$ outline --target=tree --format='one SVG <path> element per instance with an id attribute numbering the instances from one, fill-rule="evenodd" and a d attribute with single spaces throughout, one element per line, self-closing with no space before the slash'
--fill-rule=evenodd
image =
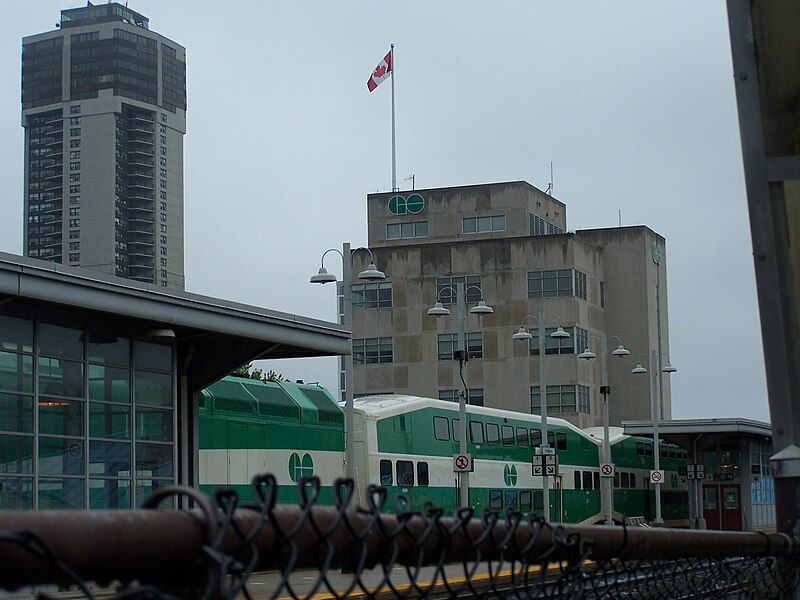
<path id="1" fill-rule="evenodd" d="M 231 374 L 233 376 L 257 380 L 266 382 L 269 381 L 277 382 L 286 380 L 282 375 L 272 370 L 270 370 L 265 374 L 262 369 L 254 369 L 252 363 L 248 363 L 235 369 Z"/>

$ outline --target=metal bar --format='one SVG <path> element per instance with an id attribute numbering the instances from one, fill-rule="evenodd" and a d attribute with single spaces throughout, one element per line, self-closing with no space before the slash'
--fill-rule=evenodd
<path id="1" fill-rule="evenodd" d="M 456 284 L 458 332 L 458 346 L 464 353 L 464 358 L 461 367 L 462 371 L 458 381 L 462 391 L 459 395 L 459 451 L 462 455 L 467 453 L 467 419 L 466 408 L 469 392 L 466 380 L 467 369 L 466 313 L 465 282 L 460 282 Z M 459 506 L 464 507 L 469 506 L 469 474 L 463 471 L 459 478 Z"/>
<path id="2" fill-rule="evenodd" d="M 0 532 L 28 531 L 41 538 L 50 550 L 84 580 L 105 584 L 115 580 L 178 586 L 200 582 L 198 562 L 208 538 L 205 519 L 201 511 L 116 510 L 112 511 L 10 511 L 0 513 Z M 563 534 L 576 534 L 592 543 L 591 560 L 617 559 L 671 559 L 697 557 L 785 556 L 798 550 L 788 535 L 774 534 L 686 530 L 563 525 Z M 327 538 L 335 550 L 330 568 L 347 567 L 358 558 L 361 549 L 337 510 L 331 507 L 313 508 L 313 524 L 304 509 L 292 506 L 277 506 L 271 513 L 284 531 L 299 527 L 289 544 L 268 522 L 253 539 L 259 554 L 256 570 L 284 568 L 292 544 L 297 554 L 292 569 L 319 567 L 319 531 L 332 531 Z M 422 564 L 434 564 L 446 549 L 446 563 L 476 560 L 472 540 L 478 540 L 488 526 L 477 518 L 466 523 L 447 517 L 438 522 L 451 533 L 447 535 L 435 528 L 426 534 L 428 523 L 417 517 L 406 522 L 405 534 L 394 537 L 397 548 L 397 564 L 415 565 L 420 556 L 416 541 L 421 540 Z M 0 570 L 0 588 L 15 589 L 24 585 L 68 583 L 62 574 L 38 557 L 15 544 L 0 539 L 0 554 L 11 568 Z M 365 568 L 371 568 L 385 560 L 388 541 L 385 531 L 394 531 L 400 524 L 396 515 L 380 515 L 381 526 L 371 526 L 374 515 L 348 510 L 347 519 L 354 532 L 370 532 L 363 538 L 366 549 Z M 552 546 L 551 527 L 523 522 L 515 529 L 516 544 L 509 544 L 503 552 L 504 560 L 514 560 L 535 536 L 526 556 L 540 556 Z M 497 559 L 508 530 L 508 521 L 498 521 L 479 547 L 480 560 Z M 240 531 L 249 532 L 259 521 L 258 510 L 238 510 L 233 519 Z M 234 556 L 241 550 L 241 541 L 231 529 L 219 549 Z M 571 557 L 552 555 L 551 562 Z"/>
<path id="3" fill-rule="evenodd" d="M 659 419 L 660 409 L 659 405 L 658 385 L 659 355 L 657 350 L 651 350 L 650 361 L 651 385 L 651 407 L 653 423 L 654 467 L 656 471 L 660 470 L 660 451 L 659 426 Z M 655 517 L 652 524 L 660 526 L 663 525 L 663 521 L 661 509 L 661 483 L 654 483 L 655 510 Z"/>
<path id="4" fill-rule="evenodd" d="M 343 243 L 342 253 L 343 259 L 342 291 L 343 295 L 343 325 L 349 332 L 349 352 L 343 357 L 345 377 L 345 449 L 346 477 L 356 480 L 355 470 L 354 447 L 354 401 L 353 362 L 352 319 L 352 259 L 350 243 Z"/>
<path id="5" fill-rule="evenodd" d="M 543 310 L 538 313 L 537 321 L 538 333 L 539 360 L 540 411 L 542 434 L 542 448 L 549 448 L 548 435 L 547 410 L 547 392 L 545 350 L 545 337 L 546 331 L 545 326 L 546 316 Z M 551 518 L 549 487 L 549 478 L 546 472 L 546 465 L 543 470 L 543 517 L 548 522 Z"/>
<path id="6" fill-rule="evenodd" d="M 606 331 L 602 331 L 600 336 L 601 370 L 601 392 L 603 399 L 603 462 L 607 464 L 611 463 L 610 439 L 609 404 L 610 389 L 608 381 L 608 339 Z M 614 508 L 613 487 L 613 477 L 602 477 L 601 473 L 602 491 L 602 501 L 605 517 L 605 525 L 613 525 L 613 512 Z"/>

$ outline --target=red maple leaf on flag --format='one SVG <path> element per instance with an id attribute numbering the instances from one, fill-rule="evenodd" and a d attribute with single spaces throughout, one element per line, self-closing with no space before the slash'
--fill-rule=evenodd
<path id="1" fill-rule="evenodd" d="M 386 72 L 386 66 L 385 64 L 381 64 L 374 70 L 373 75 L 375 77 L 382 77 Z"/>

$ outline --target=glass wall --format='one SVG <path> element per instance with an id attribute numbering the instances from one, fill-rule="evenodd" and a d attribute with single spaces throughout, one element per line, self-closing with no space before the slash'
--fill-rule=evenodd
<path id="1" fill-rule="evenodd" d="M 176 442 L 176 392 L 173 347 L 121 337 L 107 333 L 0 315 L 0 509 L 128 508 L 140 505 L 153 490 L 175 482 Z"/>

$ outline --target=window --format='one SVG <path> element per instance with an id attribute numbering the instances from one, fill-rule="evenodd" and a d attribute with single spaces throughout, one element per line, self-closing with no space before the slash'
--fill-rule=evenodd
<path id="1" fill-rule="evenodd" d="M 586 386 L 581 385 L 577 385 L 578 411 L 579 413 L 590 414 L 590 389 Z"/>
<path id="2" fill-rule="evenodd" d="M 417 222 L 408 222 L 389 224 L 386 225 L 386 236 L 388 240 L 397 239 L 403 239 L 422 238 L 428 236 L 428 221 L 419 221 Z"/>
<path id="3" fill-rule="evenodd" d="M 75 140 L 70 140 L 70 148 L 80 148 L 81 146 L 81 140 L 79 139 L 73 139 Z"/>
<path id="4" fill-rule="evenodd" d="M 459 419 L 452 419 L 452 433 L 453 441 L 460 442 L 461 439 L 459 425 Z"/>
<path id="5" fill-rule="evenodd" d="M 390 460 L 384 460 L 380 460 L 379 467 L 379 478 L 381 486 L 391 486 L 393 483 L 392 464 Z"/>
<path id="6" fill-rule="evenodd" d="M 167 215 L 164 213 L 160 213 L 160 219 L 162 222 L 166 222 L 167 218 Z"/>
<path id="7" fill-rule="evenodd" d="M 81 174 L 79 173 L 71 173 L 69 176 L 69 181 L 72 182 L 79 182 L 81 179 Z"/>
<path id="8" fill-rule="evenodd" d="M 438 334 L 437 341 L 437 352 L 439 360 L 452 360 L 454 351 L 458 349 L 458 334 L 454 333 L 447 333 L 445 334 Z M 467 347 L 470 358 L 478 359 L 483 358 L 482 332 L 467 332 L 466 337 Z"/>
<path id="9" fill-rule="evenodd" d="M 80 260 L 80 254 L 78 253 L 70 253 L 68 259 L 71 262 L 75 262 Z"/>
<path id="10" fill-rule="evenodd" d="M 167 279 L 168 275 L 168 274 L 166 270 L 163 269 L 160 271 L 160 275 L 162 279 Z"/>
<path id="11" fill-rule="evenodd" d="M 592 472 L 594 488 L 596 490 L 600 490 L 600 476 L 599 472 Z"/>
<path id="12" fill-rule="evenodd" d="M 79 205 L 80 203 L 81 197 L 79 196 L 70 196 L 70 204 L 73 205 Z"/>
<path id="13" fill-rule="evenodd" d="M 165 144 L 167 143 L 166 136 L 164 135 L 160 135 L 160 142 L 161 144 Z"/>
<path id="14" fill-rule="evenodd" d="M 72 105 L 74 106 L 70 106 L 70 114 L 73 115 L 80 114 L 81 112 L 81 106 L 79 105 Z"/>
<path id="15" fill-rule="evenodd" d="M 651 443 L 645 443 L 644 451 L 646 456 L 652 457 L 653 455 L 653 444 Z"/>
<path id="16" fill-rule="evenodd" d="M 166 133 L 166 126 L 162 124 L 163 125 L 159 125 L 160 134 L 161 133 Z"/>
<path id="17" fill-rule="evenodd" d="M 557 450 L 567 451 L 567 441 L 566 434 L 562 433 L 557 433 L 555 437 L 556 441 L 556 446 Z"/>
<path id="18" fill-rule="evenodd" d="M 160 165 L 165 167 L 167 164 L 167 159 L 163 157 L 161 157 L 160 160 Z"/>
<path id="19" fill-rule="evenodd" d="M 165 189 L 167 186 L 167 182 L 164 180 L 160 180 L 159 185 L 160 183 L 160 187 Z"/>
<path id="20" fill-rule="evenodd" d="M 619 488 L 620 486 L 620 472 L 616 471 L 614 474 L 614 487 Z"/>
<path id="21" fill-rule="evenodd" d="M 80 207 L 71 207 L 69 210 L 69 215 L 72 216 L 80 216 Z"/>
<path id="22" fill-rule="evenodd" d="M 167 225 L 165 224 L 161 224 L 160 227 L 160 231 L 163 233 L 167 233 Z"/>
<path id="23" fill-rule="evenodd" d="M 550 335 L 555 332 L 557 328 L 545 328 L 545 355 L 560 354 L 575 354 L 576 340 L 575 332 L 567 338 L 554 338 Z M 539 356 L 539 351 L 538 328 L 528 330 L 533 337 L 528 341 L 530 355 L 534 356 Z M 583 349 L 578 344 L 578 353 Z M 573 330 L 581 329 L 576 327 Z"/>
<path id="24" fill-rule="evenodd" d="M 80 220 L 79 218 L 77 219 L 69 219 L 69 227 L 80 227 Z"/>
<path id="25" fill-rule="evenodd" d="M 483 444 L 485 440 L 484 435 L 483 423 L 479 421 L 470 421 L 470 438 L 472 443 L 478 445 Z"/>
<path id="26" fill-rule="evenodd" d="M 600 304 L 602 308 L 605 308 L 606 304 L 606 282 L 601 281 L 600 284 Z"/>
<path id="27" fill-rule="evenodd" d="M 69 155 L 70 159 L 80 159 L 81 157 L 81 151 L 77 150 L 79 151 L 70 151 Z"/>
<path id="28" fill-rule="evenodd" d="M 636 478 L 635 473 L 631 473 L 629 474 L 630 486 L 632 488 L 636 488 Z"/>
<path id="29" fill-rule="evenodd" d="M 541 430 L 535 429 L 530 429 L 531 447 L 533 448 L 540 447 L 542 443 L 542 439 Z"/>
<path id="30" fill-rule="evenodd" d="M 500 510 L 502 507 L 502 492 L 499 490 L 489 490 L 489 508 L 493 510 Z"/>
<path id="31" fill-rule="evenodd" d="M 381 337 L 379 338 L 367 338 L 353 339 L 353 360 L 355 364 L 381 364 L 393 362 L 392 337 Z"/>
<path id="32" fill-rule="evenodd" d="M 79 250 L 80 248 L 80 242 L 69 242 L 69 250 Z"/>
<path id="33" fill-rule="evenodd" d="M 425 487 L 429 486 L 429 467 L 428 462 L 421 461 L 417 463 L 417 480 L 418 486 Z"/>
<path id="34" fill-rule="evenodd" d="M 81 123 L 81 118 L 79 117 L 71 117 L 70 120 L 70 125 L 80 125 Z"/>
<path id="35" fill-rule="evenodd" d="M 161 235 L 160 238 L 160 243 L 164 245 L 167 244 L 167 236 L 163 235 Z"/>
<path id="36" fill-rule="evenodd" d="M 458 283 L 463 283 L 465 288 L 465 301 L 468 303 L 477 303 L 482 297 L 481 280 L 480 275 L 470 275 L 466 276 L 442 277 L 437 277 L 436 282 L 436 298 L 444 304 L 451 304 L 456 302 L 456 287 Z"/>
<path id="37" fill-rule="evenodd" d="M 530 490 L 523 490 L 519 492 L 520 511 L 524 513 L 530 512 L 532 508 L 532 495 Z"/>
<path id="38" fill-rule="evenodd" d="M 160 208 L 162 211 L 166 211 L 167 207 L 167 206 L 166 202 L 161 202 L 160 204 Z"/>
<path id="39" fill-rule="evenodd" d="M 512 426 L 506 425 L 502 425 L 502 438 L 504 446 L 515 446 L 515 441 L 514 430 Z"/>
<path id="40" fill-rule="evenodd" d="M 582 474 L 583 490 L 592 490 L 592 473 L 589 471 L 583 471 Z"/>
<path id="41" fill-rule="evenodd" d="M 469 396 L 468 401 L 469 405 L 484 406 L 484 393 L 483 388 L 470 388 L 468 391 Z M 438 398 L 441 400 L 453 402 L 458 402 L 460 397 L 460 389 L 446 389 L 444 390 L 439 390 Z"/>
<path id="42" fill-rule="evenodd" d="M 166 177 L 167 175 L 166 169 L 161 168 L 160 171 L 160 176 L 162 177 Z"/>
<path id="43" fill-rule="evenodd" d="M 532 213 L 529 213 L 530 219 L 530 237 L 559 234 L 564 233 L 564 229 L 555 224 Z"/>
<path id="44" fill-rule="evenodd" d="M 577 491 L 582 489 L 581 480 L 581 472 L 576 470 L 575 472 L 574 470 L 574 487 Z"/>
<path id="45" fill-rule="evenodd" d="M 397 486 L 410 487 L 414 485 L 414 467 L 412 461 L 398 460 L 396 464 Z"/>
<path id="46" fill-rule="evenodd" d="M 625 472 L 621 472 L 621 487 L 624 489 L 628 489 L 630 486 L 630 482 L 629 473 Z"/>
<path id="47" fill-rule="evenodd" d="M 160 253 L 162 256 L 166 256 L 168 252 L 166 247 L 162 246 L 160 249 Z"/>
<path id="48" fill-rule="evenodd" d="M 499 445 L 500 441 L 500 434 L 499 425 L 492 423 L 486 423 L 486 435 L 487 443 L 491 445 Z"/>
<path id="49" fill-rule="evenodd" d="M 167 115 L 162 113 L 160 116 L 162 122 L 166 123 L 168 118 Z"/>
<path id="50" fill-rule="evenodd" d="M 162 200 L 166 200 L 167 198 L 167 192 L 163 191 L 160 191 L 160 199 Z"/>
<path id="51" fill-rule="evenodd" d="M 80 231 L 78 230 L 73 230 L 69 232 L 69 238 L 72 239 L 76 239 L 80 237 Z"/>
<path id="52" fill-rule="evenodd" d="M 160 153 L 162 156 L 166 156 L 167 152 L 165 147 L 163 146 L 161 146 L 160 149 Z"/>
<path id="53" fill-rule="evenodd" d="M 167 265 L 167 261 L 166 258 L 160 258 L 160 264 L 161 266 L 165 266 Z"/>
<path id="54" fill-rule="evenodd" d="M 576 385 L 557 385 L 551 386 L 547 385 L 547 407 L 548 413 L 575 413 L 577 408 L 576 399 Z M 531 412 L 534 414 L 539 414 L 541 409 L 541 402 L 539 385 L 531 387 Z"/>
<path id="55" fill-rule="evenodd" d="M 567 297 L 573 296 L 573 270 L 569 269 L 561 269 L 559 270 L 537 271 L 528 272 L 528 298 Z"/>
<path id="56" fill-rule="evenodd" d="M 443 441 L 450 441 L 449 428 L 449 422 L 447 418 L 439 416 L 434 416 L 433 420 L 434 436 L 436 440 Z"/>
<path id="57" fill-rule="evenodd" d="M 81 166 L 81 163 L 79 162 L 71 162 L 70 165 L 70 171 L 75 171 L 80 170 Z"/>
<path id="58" fill-rule="evenodd" d="M 354 309 L 371 308 L 383 308 L 392 306 L 392 286 L 391 282 L 371 282 L 367 283 L 356 283 L 351 285 L 352 305 Z"/>
<path id="59" fill-rule="evenodd" d="M 471 233 L 480 233 L 498 231 L 504 231 L 506 228 L 506 220 L 505 215 L 497 215 L 493 216 L 471 217 L 462 218 L 462 232 L 466 234 Z"/>
<path id="60" fill-rule="evenodd" d="M 636 442 L 636 454 L 642 456 L 644 456 L 644 443 L 642 442 Z"/>
<path id="61" fill-rule="evenodd" d="M 576 270 L 575 273 L 575 283 L 576 297 L 586 300 L 587 298 L 586 278 L 586 274 Z"/>
<path id="62" fill-rule="evenodd" d="M 71 128 L 70 131 L 70 136 L 80 136 L 81 134 L 81 128 Z"/>
<path id="63" fill-rule="evenodd" d="M 516 427 L 516 433 L 517 445 L 522 448 L 526 448 L 529 447 L 529 443 L 528 430 L 522 427 Z"/>
<path id="64" fill-rule="evenodd" d="M 584 329 L 579 327 L 575 327 L 574 330 L 575 345 L 577 353 L 581 353 L 584 349 L 588 347 L 588 331 Z"/>
<path id="65" fill-rule="evenodd" d="M 80 193 L 81 193 L 81 186 L 79 185 L 71 185 L 69 188 L 71 194 Z"/>

